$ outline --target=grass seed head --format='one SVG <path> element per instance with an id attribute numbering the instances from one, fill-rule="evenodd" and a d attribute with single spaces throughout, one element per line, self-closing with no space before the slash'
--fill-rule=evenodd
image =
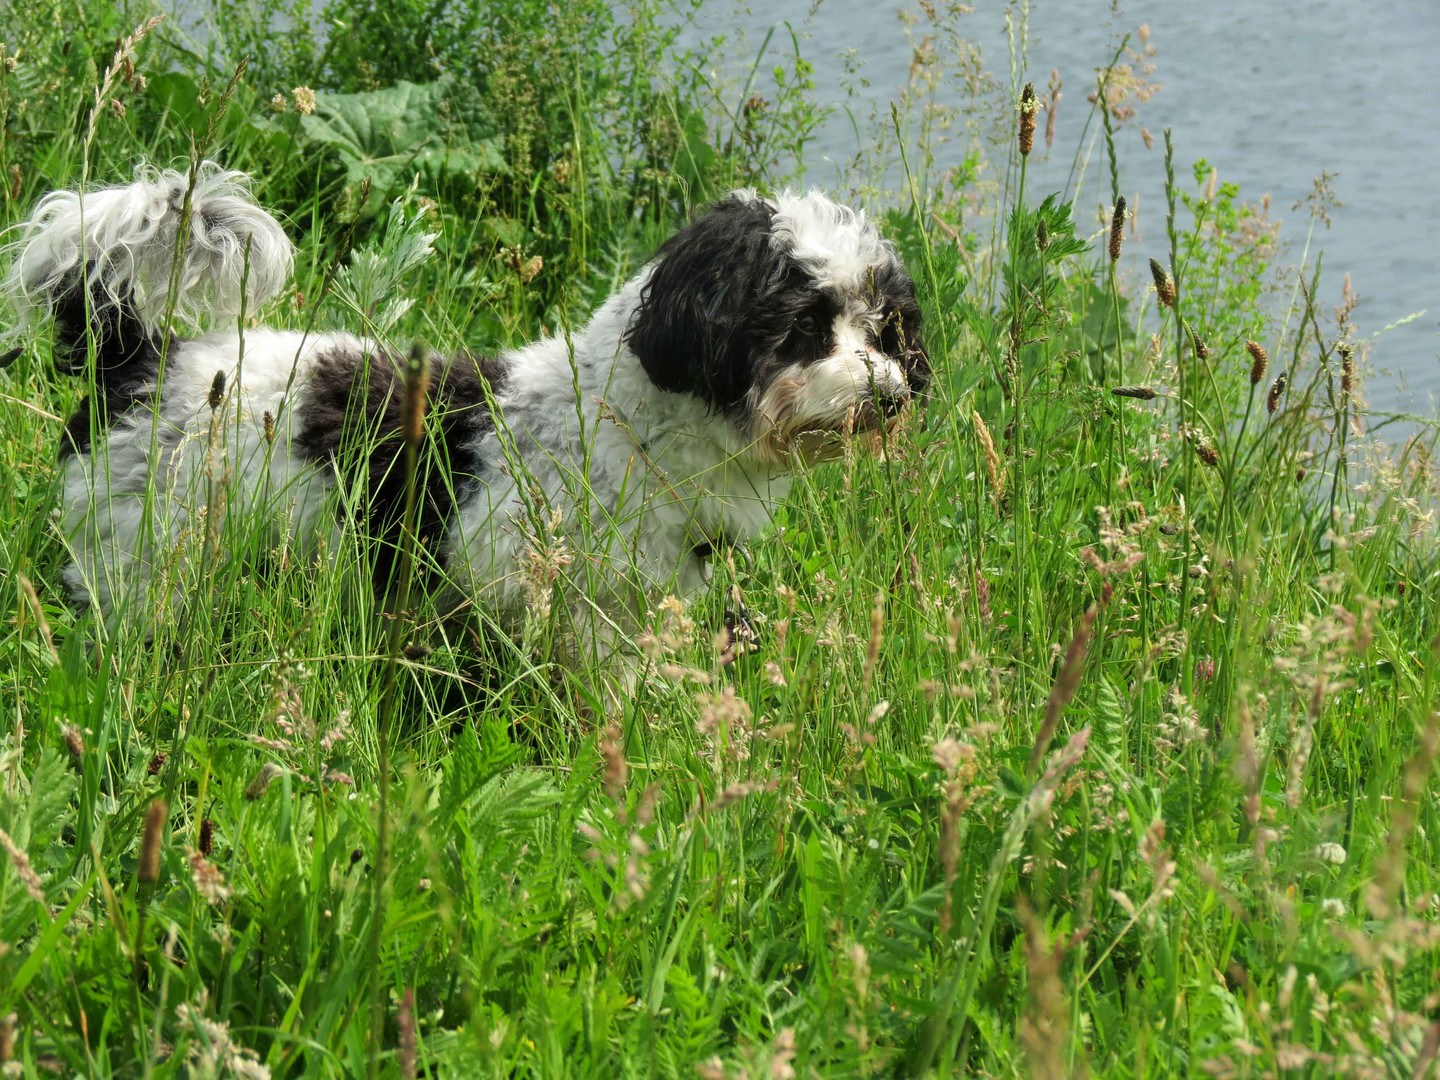
<path id="1" fill-rule="evenodd" d="M 1347 342 L 1339 344 L 1338 348 L 1342 361 L 1341 392 L 1348 397 L 1353 391 L 1354 353 L 1354 348 L 1352 344 Z"/>
<path id="2" fill-rule="evenodd" d="M 1019 149 L 1022 156 L 1027 156 L 1032 153 L 1036 123 L 1036 114 L 1040 106 L 1032 83 L 1027 82 L 1023 89 L 1020 104 Z"/>
<path id="3" fill-rule="evenodd" d="M 0 847 L 4 848 L 9 857 L 18 877 L 29 895 L 34 901 L 43 905 L 45 901 L 42 881 L 34 869 L 27 853 L 17 845 L 6 831 L 0 828 Z"/>
<path id="4" fill-rule="evenodd" d="M 273 780 L 283 772 L 282 768 L 273 762 L 266 762 L 247 787 L 244 794 L 246 799 L 252 802 L 257 800 L 265 794 Z"/>
<path id="5" fill-rule="evenodd" d="M 412 445 L 418 445 L 423 435 L 429 380 L 428 358 L 423 344 L 417 340 L 412 347 L 406 367 L 402 403 L 402 433 L 406 442 Z"/>
<path id="6" fill-rule="evenodd" d="M 1268 414 L 1274 414 L 1279 407 L 1281 398 L 1285 391 L 1289 374 L 1282 370 L 1272 385 L 1267 397 L 1267 410 Z"/>
<path id="7" fill-rule="evenodd" d="M 212 820 L 207 817 L 202 819 L 199 836 L 199 851 L 202 856 L 209 857 L 213 850 L 214 834 L 214 825 Z"/>
<path id="8" fill-rule="evenodd" d="M 1037 223 L 1036 236 L 1037 248 L 1042 252 L 1046 251 L 1049 246 L 1049 241 L 1048 226 L 1044 217 L 1040 217 Z"/>
<path id="9" fill-rule="evenodd" d="M 186 847 L 187 861 L 190 867 L 193 883 L 199 895 L 211 904 L 220 904 L 229 899 L 232 892 L 219 869 L 209 862 L 200 851 Z"/>
<path id="10" fill-rule="evenodd" d="M 1122 386 L 1112 388 L 1111 392 L 1114 396 L 1148 401 L 1156 398 L 1156 392 L 1151 386 Z"/>
<path id="11" fill-rule="evenodd" d="M 207 396 L 207 404 L 212 411 L 218 409 L 223 401 L 226 388 L 226 378 L 224 370 L 217 370 L 212 381 L 211 387 Z"/>
<path id="12" fill-rule="evenodd" d="M 1126 218 L 1126 210 L 1127 204 L 1124 196 L 1119 196 L 1114 207 L 1109 236 L 1108 252 L 1110 260 L 1114 262 L 1119 260 L 1122 254 L 1124 229 Z"/>
<path id="13" fill-rule="evenodd" d="M 997 509 L 1004 493 L 1005 483 L 1005 474 L 990 431 L 978 411 L 972 410 L 972 420 L 982 448 L 986 470 L 992 490 L 992 499 Z"/>
<path id="14" fill-rule="evenodd" d="M 1209 347 L 1192 327 L 1190 334 L 1193 349 L 1197 358 L 1202 361 L 1207 360 L 1209 355 Z"/>
<path id="15" fill-rule="evenodd" d="M 138 869 L 139 881 L 152 883 L 158 880 L 161 836 L 168 814 L 167 806 L 163 800 L 155 799 L 148 808 L 145 815 Z"/>
<path id="16" fill-rule="evenodd" d="M 1254 386 L 1259 384 L 1264 379 L 1268 365 L 1268 356 L 1265 350 L 1258 342 L 1246 339 L 1245 346 L 1252 360 L 1250 372 L 1250 384 Z"/>
<path id="17" fill-rule="evenodd" d="M 1173 308 L 1176 300 L 1176 287 L 1173 279 L 1156 258 L 1150 258 L 1149 264 L 1159 301 L 1163 307 Z"/>
<path id="18" fill-rule="evenodd" d="M 1062 98 L 1062 88 L 1063 84 L 1057 69 L 1053 69 L 1049 84 L 1049 100 L 1047 106 L 1047 119 L 1045 135 L 1047 148 L 1053 146 L 1056 134 L 1056 129 L 1058 106 Z"/>

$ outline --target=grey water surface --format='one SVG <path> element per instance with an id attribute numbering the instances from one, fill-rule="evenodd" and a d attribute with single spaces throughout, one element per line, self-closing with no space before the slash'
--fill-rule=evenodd
<path id="1" fill-rule="evenodd" d="M 1155 135 L 1155 149 L 1146 150 L 1136 128 L 1118 140 L 1121 191 L 1138 204 L 1140 238 L 1129 246 L 1160 255 L 1164 242 L 1162 129 L 1173 127 L 1178 178 L 1189 184 L 1191 162 L 1203 156 L 1250 201 L 1271 194 L 1271 216 L 1284 221 L 1282 261 L 1299 262 L 1310 221 L 1306 208 L 1292 209 L 1324 169 L 1335 175 L 1331 186 L 1343 204 L 1313 235 L 1310 258 L 1324 247 L 1321 298 L 1327 311 L 1337 303 L 1345 272 L 1362 301 L 1354 317 L 1362 338 L 1422 310 L 1427 313 L 1378 337 L 1371 348 L 1376 372 L 1365 388 L 1372 406 L 1434 416 L 1440 396 L 1440 131 L 1434 93 L 1440 85 L 1440 0 L 1385 0 L 1367 5 L 1331 0 L 1128 0 L 1114 15 L 1107 0 L 1038 1 L 1028 9 L 1028 76 L 1042 93 L 1053 68 L 1065 82 L 1052 161 L 1032 161 L 1029 188 L 1037 197 L 1065 186 L 1097 68 L 1109 60 L 1121 35 L 1147 23 L 1160 90 L 1135 118 Z M 769 27 L 786 22 L 803 34 L 802 53 L 816 65 L 817 97 L 830 104 L 844 104 L 842 53 L 853 48 L 871 85 L 848 102 L 854 112 L 897 96 L 913 56 L 898 12 L 918 5 L 884 0 L 785 0 L 740 11 L 725 0 L 705 0 L 694 29 L 696 39 L 719 32 L 747 38 L 754 56 Z M 1011 75 L 1003 2 L 971 0 L 972 13 L 961 17 L 962 31 L 982 48 L 985 66 L 1007 84 Z M 807 180 L 823 185 L 840 182 L 840 167 L 858 148 L 851 120 L 837 113 L 820 130 Z M 1093 221 L 1102 159 L 1096 150 L 1076 213 L 1083 225 Z M 791 46 L 783 24 L 772 39 L 765 71 Z"/>

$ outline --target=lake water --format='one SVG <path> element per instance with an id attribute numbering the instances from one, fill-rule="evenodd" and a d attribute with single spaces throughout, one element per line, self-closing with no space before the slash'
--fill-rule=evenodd
<path id="1" fill-rule="evenodd" d="M 1375 372 L 1366 387 L 1372 406 L 1435 415 L 1440 393 L 1440 133 L 1433 96 L 1440 59 L 1440 0 L 1390 0 L 1373 5 L 1331 0 L 1132 0 L 1113 18 L 1109 3 L 1092 0 L 1032 4 L 1029 17 L 1029 75 L 1042 95 L 1052 69 L 1058 68 L 1065 86 L 1052 162 L 1032 164 L 1030 190 L 1039 194 L 1064 187 L 1096 69 L 1112 56 L 1119 34 L 1148 23 L 1160 92 L 1141 107 L 1136 121 L 1155 134 L 1155 149 L 1146 151 L 1136 128 L 1119 140 L 1121 190 L 1138 199 L 1141 229 L 1147 249 L 1163 245 L 1163 128 L 1173 127 L 1178 179 L 1188 183 L 1191 162 L 1204 156 L 1250 200 L 1272 195 L 1271 216 L 1284 220 L 1285 260 L 1298 261 L 1309 223 L 1306 209 L 1292 210 L 1324 169 L 1334 174 L 1333 189 L 1342 202 L 1329 229 L 1317 228 L 1311 248 L 1325 248 L 1322 298 L 1328 311 L 1337 301 L 1345 272 L 1363 301 L 1354 316 L 1362 338 L 1423 309 L 1427 314 L 1380 336 L 1372 345 Z M 841 52 L 856 49 L 872 86 L 860 93 L 865 103 L 889 101 L 906 79 L 912 50 L 898 15 L 902 4 L 872 0 L 824 0 L 811 16 L 811 4 L 789 0 L 740 14 L 728 3 L 706 0 L 696 34 L 744 32 L 752 58 L 769 26 L 786 20 L 809 36 L 802 51 L 816 66 L 817 93 L 825 102 L 843 101 Z M 982 49 L 986 67 L 1009 83 L 1004 4 L 971 0 L 974 10 L 960 24 Z M 837 163 L 855 154 L 857 138 L 842 115 L 826 123 L 817 147 L 809 178 L 822 185 L 838 177 Z M 771 43 L 776 53 L 789 36 L 782 26 Z M 1076 208 L 1083 223 L 1094 207 Z"/>

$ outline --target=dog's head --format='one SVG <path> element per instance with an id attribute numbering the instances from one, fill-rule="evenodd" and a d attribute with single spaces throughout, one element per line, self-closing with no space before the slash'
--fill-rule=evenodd
<path id="1" fill-rule="evenodd" d="M 894 250 L 862 212 L 835 203 L 818 192 L 767 199 L 741 190 L 715 204 L 658 249 L 626 338 L 653 383 L 663 390 L 696 395 L 715 411 L 729 416 L 762 458 L 814 460 L 834 455 L 849 432 L 876 432 L 893 424 L 909 401 L 924 390 L 931 373 L 920 335 L 920 313 L 912 281 Z"/>

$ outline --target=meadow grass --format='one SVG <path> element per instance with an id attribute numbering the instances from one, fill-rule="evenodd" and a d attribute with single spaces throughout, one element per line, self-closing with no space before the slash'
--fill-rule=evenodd
<path id="1" fill-rule="evenodd" d="M 1317 309 L 1318 257 L 1275 282 L 1273 229 L 1204 163 L 1178 177 L 1168 131 L 1165 241 L 1144 241 L 1155 281 L 1132 275 L 1115 154 L 1140 77 L 1120 50 L 1103 69 L 1084 130 L 1104 133 L 1100 163 L 1077 151 L 1076 184 L 1059 196 L 1033 190 L 1036 118 L 1018 50 L 1009 84 L 983 78 L 951 22 L 932 29 L 897 106 L 866 133 L 854 184 L 904 252 L 923 296 L 934 396 L 878 455 L 858 451 L 801 477 L 766 541 L 719 561 L 710 594 L 690 608 L 657 595 L 638 643 L 649 675 L 618 697 L 605 670 L 555 653 L 573 544 L 537 526 L 531 584 L 535 614 L 520 640 L 439 621 L 425 596 L 390 613 L 368 588 L 369 541 L 353 531 L 322 561 L 300 561 L 259 522 L 217 514 L 172 555 L 185 613 L 156 641 L 71 608 L 60 578 L 67 542 L 55 525 L 57 437 L 84 388 L 50 372 L 48 339 L 27 340 L 0 376 L 0 1054 L 5 1076 L 795 1077 L 799 1076 L 1433 1076 L 1440 1045 L 1440 824 L 1433 771 L 1440 748 L 1440 622 L 1432 426 L 1386 444 L 1369 434 L 1359 375 L 1371 348 L 1346 311 Z M 0 224 L 19 222 L 47 189 L 126 179 L 136 161 L 215 156 L 250 172 L 301 243 L 295 291 L 253 317 L 280 326 L 362 325 L 393 343 L 493 349 L 576 326 L 696 203 L 739 182 L 777 186 L 800 167 L 819 117 L 799 36 L 789 65 L 711 87 L 673 34 L 675 10 L 637 6 L 618 23 L 598 4 L 566 17 L 522 0 L 478 6 L 412 57 L 424 9 L 334 3 L 329 39 L 273 33 L 278 12 L 308 25 L 311 8 L 216 3 L 205 48 L 163 24 L 115 50 L 150 11 L 58 0 L 0 16 Z M 389 83 L 429 82 L 451 79 L 407 144 L 340 146 L 324 123 L 386 104 Z M 715 632 L 738 601 L 758 626 L 752 650 L 723 653 Z M 223 507 L 227 477 L 217 445 L 209 507 Z M 962 222 L 967 196 L 988 212 Z"/>

